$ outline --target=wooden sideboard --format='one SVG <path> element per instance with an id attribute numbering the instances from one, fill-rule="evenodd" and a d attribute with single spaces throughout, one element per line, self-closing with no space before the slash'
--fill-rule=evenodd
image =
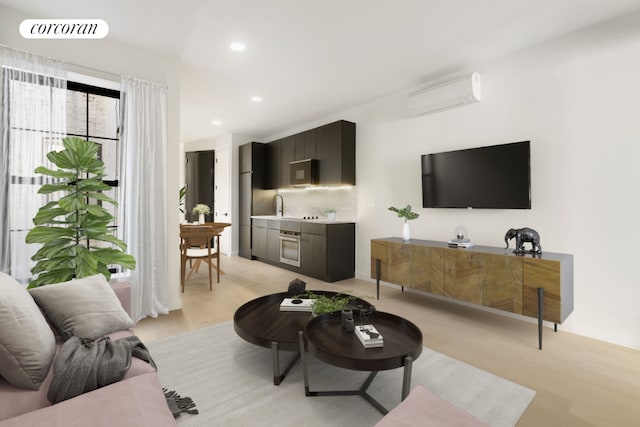
<path id="1" fill-rule="evenodd" d="M 514 255 L 510 249 L 482 246 L 476 246 L 466 249 L 449 247 L 447 243 L 413 239 L 406 243 L 400 238 L 371 239 L 371 277 L 377 280 L 379 291 L 379 280 L 464 301 L 536 318 L 539 322 L 539 348 L 542 344 L 542 320 L 553 322 L 556 326 L 564 321 L 573 310 L 573 255 L 547 252 L 537 255 Z"/>

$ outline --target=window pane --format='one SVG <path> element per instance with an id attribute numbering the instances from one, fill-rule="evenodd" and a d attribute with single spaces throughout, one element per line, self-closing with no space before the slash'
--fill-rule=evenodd
<path id="1" fill-rule="evenodd" d="M 91 137 L 114 138 L 118 138 L 118 129 L 119 99 L 93 94 L 89 94 L 89 134 Z"/>
<path id="2" fill-rule="evenodd" d="M 87 94 L 80 92 L 68 90 L 67 95 L 67 133 L 74 135 L 87 135 L 87 126 L 86 121 L 87 115 L 86 104 Z"/>
<path id="3" fill-rule="evenodd" d="M 105 170 L 106 176 L 102 179 L 107 180 L 118 180 L 120 169 L 118 151 L 119 153 L 119 141 L 101 139 L 97 138 L 91 138 L 92 141 L 100 145 L 99 155 L 105 165 Z"/>

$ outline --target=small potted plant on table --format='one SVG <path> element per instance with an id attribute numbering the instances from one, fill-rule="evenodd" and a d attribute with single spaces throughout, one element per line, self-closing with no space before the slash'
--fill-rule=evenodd
<path id="1" fill-rule="evenodd" d="M 207 215 L 210 213 L 210 209 L 208 205 L 204 204 L 196 204 L 192 211 L 194 214 L 198 214 L 198 223 L 200 224 L 204 224 L 205 222 L 205 215 Z"/>

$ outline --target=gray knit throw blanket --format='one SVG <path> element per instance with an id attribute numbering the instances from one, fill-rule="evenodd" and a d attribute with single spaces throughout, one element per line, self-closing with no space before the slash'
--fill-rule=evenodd
<path id="1" fill-rule="evenodd" d="M 131 364 L 131 356 L 136 357 L 145 361 L 156 367 L 147 349 L 137 336 L 131 336 L 112 341 L 108 336 L 97 340 L 74 337 L 65 342 L 56 357 L 53 364 L 53 379 L 46 398 L 53 404 L 119 381 L 124 377 Z"/>

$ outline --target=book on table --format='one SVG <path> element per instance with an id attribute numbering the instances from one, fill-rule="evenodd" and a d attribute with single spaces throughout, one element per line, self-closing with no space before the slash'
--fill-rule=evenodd
<path id="1" fill-rule="evenodd" d="M 384 343 L 383 337 L 377 330 L 374 326 L 369 324 L 370 325 L 359 325 L 355 327 L 355 333 L 359 340 L 365 348 L 382 347 Z"/>
<path id="2" fill-rule="evenodd" d="M 280 305 L 280 311 L 288 311 L 311 312 L 312 310 L 312 305 L 313 299 L 293 298 L 284 298 Z"/>

